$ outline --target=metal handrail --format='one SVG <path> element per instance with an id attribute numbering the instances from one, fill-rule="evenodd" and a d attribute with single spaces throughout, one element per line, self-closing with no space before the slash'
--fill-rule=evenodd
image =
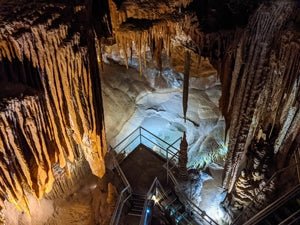
<path id="1" fill-rule="evenodd" d="M 300 217 L 299 215 L 297 218 L 296 218 L 288 224 L 286 225 L 291 225 L 295 224 L 295 222 L 299 221 Z"/>
<path id="2" fill-rule="evenodd" d="M 204 210 L 202 210 L 197 206 L 180 190 L 178 181 L 177 180 L 168 167 L 170 161 L 176 158 L 178 159 L 179 150 L 173 146 L 176 143 L 180 140 L 181 140 L 181 137 L 177 139 L 171 144 L 168 143 L 157 136 L 151 132 L 142 127 L 139 127 L 133 131 L 117 145 L 113 148 L 114 150 L 131 137 L 135 132 L 140 131 L 139 134 L 120 151 L 119 154 L 123 154 L 123 153 L 129 145 L 133 143 L 139 136 L 140 138 L 140 143 L 138 144 L 143 144 L 142 139 L 142 137 L 146 139 L 152 143 L 156 146 L 165 151 L 166 153 L 167 162 L 165 163 L 163 167 L 165 167 L 167 171 L 167 177 L 170 177 L 175 186 L 178 190 L 181 197 L 185 202 L 187 204 L 191 206 L 197 213 L 200 217 L 211 225 L 218 225 L 212 218 L 208 216 Z M 154 142 L 142 134 L 142 130 L 146 132 L 151 135 L 151 136 L 164 143 L 168 146 L 165 148 Z M 121 206 L 121 210 L 118 210 L 121 212 L 124 204 L 126 201 L 130 196 L 126 198 L 126 199 Z M 172 148 L 178 151 L 175 153 L 169 149 Z M 169 159 L 169 151 L 171 152 L 170 156 L 171 156 Z M 116 165 L 119 165 L 118 161 Z M 123 174 L 126 180 L 127 180 L 124 174 Z M 118 220 L 120 216 L 120 212 L 119 214 Z M 150 148 L 152 151 L 154 150 Z M 171 168 L 174 168 L 175 164 L 174 166 Z"/>
<path id="3" fill-rule="evenodd" d="M 119 223 L 120 218 L 125 202 L 131 197 L 131 193 L 126 197 L 124 196 L 128 190 L 129 188 L 130 187 L 125 187 L 121 192 L 118 199 L 114 212 L 110 222 L 110 225 L 118 225 Z"/>
<path id="4" fill-rule="evenodd" d="M 142 127 L 140 127 L 141 129 L 147 132 L 159 140 L 163 142 L 169 146 L 167 149 L 171 146 L 173 145 L 171 144 L 170 144 L 162 139 L 151 132 Z M 179 149 L 177 149 L 174 147 L 177 151 Z M 175 144 L 177 142 L 176 140 Z"/>
<path id="5" fill-rule="evenodd" d="M 119 221 L 125 202 L 130 198 L 132 194 L 132 190 L 130 185 L 117 160 L 113 154 L 113 162 L 115 167 L 120 175 L 122 180 L 125 185 L 125 187 L 121 192 L 118 198 L 118 200 L 112 217 L 110 223 L 110 225 L 118 225 Z M 142 135 L 142 130 L 146 131 L 148 133 L 152 136 L 159 140 L 168 145 L 167 150 L 171 147 L 175 148 L 170 144 L 160 138 L 151 132 L 142 127 L 138 127 L 119 143 L 114 147 L 113 146 L 112 150 L 115 150 L 120 146 L 127 140 L 130 138 L 139 130 L 139 132 L 136 137 L 125 146 L 119 153 L 120 154 L 124 154 L 122 153 L 126 151 L 126 148 L 132 144 L 136 139 L 140 137 L 140 143 L 138 144 L 142 144 L 142 137 L 150 141 L 156 146 L 160 147 L 163 150 L 167 151 L 166 149 L 149 139 L 146 136 Z M 176 155 L 172 151 L 172 158 Z M 177 139 L 174 143 L 175 143 L 180 139 Z"/>
<path id="6" fill-rule="evenodd" d="M 291 215 L 287 218 L 281 222 L 280 223 L 279 225 L 283 225 L 286 224 L 291 220 L 295 218 L 295 216 L 299 216 L 298 215 L 300 216 L 300 209 L 298 210 Z"/>
<path id="7" fill-rule="evenodd" d="M 143 212 L 139 225 L 148 225 L 144 223 L 147 222 L 147 211 L 150 201 L 151 200 L 153 195 L 154 195 L 154 191 L 158 189 L 161 194 L 163 198 L 167 199 L 169 198 L 166 193 L 164 189 L 159 181 L 157 177 L 156 177 L 153 182 L 148 191 L 146 196 L 147 196 L 145 201 L 144 204 L 143 208 Z M 180 219 L 186 220 L 184 221 L 191 225 L 195 224 L 194 221 L 192 221 L 185 217 L 185 213 L 181 213 L 182 218 Z"/>
<path id="8" fill-rule="evenodd" d="M 139 129 L 141 128 L 139 127 L 137 128 L 133 131 L 126 137 L 114 147 L 111 149 L 116 149 L 117 148 L 126 140 L 134 133 Z"/>
<path id="9" fill-rule="evenodd" d="M 127 144 L 119 154 L 123 154 L 123 152 L 125 152 L 127 147 L 131 145 L 136 139 L 140 137 L 140 135 L 137 135 L 132 141 Z"/>
<path id="10" fill-rule="evenodd" d="M 275 172 L 271 177 L 265 184 L 256 194 L 250 204 L 244 209 L 243 210 L 235 219 L 231 224 L 233 225 L 237 225 L 241 223 L 243 221 L 240 221 L 247 218 L 243 218 L 243 216 L 245 212 L 249 212 L 251 208 L 255 203 L 257 200 L 257 199 L 273 180 L 281 173 L 285 171 L 290 168 L 297 166 L 300 164 L 300 162 L 297 163 L 286 167 L 285 167 Z M 262 211 L 264 211 L 263 209 Z"/>
<path id="11" fill-rule="evenodd" d="M 244 224 L 246 225 L 255 224 L 255 221 L 259 221 L 265 217 L 265 215 L 269 213 L 275 208 L 275 210 L 282 206 L 286 201 L 286 200 L 291 198 L 291 196 L 293 196 L 299 192 L 300 188 L 300 184 L 296 186 L 292 189 L 292 190 L 287 193 L 286 193 L 274 202 L 267 207 L 261 211 L 256 215 L 246 222 Z"/>
<path id="12" fill-rule="evenodd" d="M 125 185 L 125 187 L 121 192 L 118 198 L 118 199 L 114 212 L 110 221 L 110 225 L 118 225 L 119 223 L 120 217 L 123 210 L 124 205 L 129 198 L 130 198 L 132 194 L 132 190 L 130 184 L 127 179 L 114 155 L 113 156 L 112 155 L 113 159 L 114 166 L 117 170 L 120 175 L 122 180 Z M 127 196 L 125 195 L 127 192 Z"/>
<path id="13" fill-rule="evenodd" d="M 146 139 L 152 143 L 156 146 L 165 151 L 165 152 L 168 151 L 161 146 L 157 144 L 150 139 L 143 135 L 141 135 L 142 137 Z M 176 155 L 178 153 L 175 153 L 171 151 L 170 151 L 173 156 L 172 157 Z"/>
<path id="14" fill-rule="evenodd" d="M 218 223 L 211 218 L 211 217 L 207 215 L 205 211 L 201 209 L 191 200 L 187 197 L 186 197 L 185 193 L 180 190 L 181 189 L 179 185 L 179 183 L 176 178 L 173 174 L 172 171 L 168 171 L 168 173 L 168 174 L 173 182 L 175 187 L 177 190 L 176 194 L 179 196 L 180 201 L 184 201 L 185 203 L 189 205 L 196 211 L 199 216 L 209 224 L 214 225 L 218 225 Z M 165 167 L 167 170 L 170 170 L 169 169 Z"/>
<path id="15" fill-rule="evenodd" d="M 152 199 L 153 192 L 153 188 L 156 187 L 158 179 L 157 180 L 157 176 L 153 181 L 147 193 L 145 201 L 143 207 L 143 211 L 139 225 L 145 225 L 146 220 L 147 210 L 151 197 Z"/>
<path id="16" fill-rule="evenodd" d="M 117 160 L 113 155 L 113 159 L 115 167 L 119 173 L 123 182 L 125 185 L 125 186 L 130 188 L 130 192 L 131 191 L 131 187 L 129 182 L 126 177 Z"/>
<path id="17" fill-rule="evenodd" d="M 176 150 L 179 151 L 178 149 L 173 146 L 176 143 L 182 138 L 180 137 L 175 141 L 171 144 L 165 141 L 148 130 L 140 126 L 133 131 L 125 138 L 118 144 L 114 147 L 111 149 L 115 150 L 122 144 L 127 140 L 133 136 L 133 134 L 139 130 L 141 130 L 140 131 L 135 138 L 128 143 L 121 151 L 118 151 L 118 154 L 122 155 L 123 154 L 126 152 L 126 148 L 129 146 L 140 137 L 140 141 L 139 144 L 143 144 L 142 139 L 142 137 L 146 139 L 152 143 L 156 146 L 168 153 L 170 151 L 174 156 L 174 154 L 176 155 L 177 154 L 170 150 L 171 147 Z M 159 141 L 160 141 L 167 145 L 166 147 L 162 147 L 162 146 L 154 142 L 142 134 L 142 130 L 149 134 L 153 137 Z M 124 159 L 125 158 L 121 159 L 124 160 Z M 133 148 L 132 150 L 134 150 Z"/>

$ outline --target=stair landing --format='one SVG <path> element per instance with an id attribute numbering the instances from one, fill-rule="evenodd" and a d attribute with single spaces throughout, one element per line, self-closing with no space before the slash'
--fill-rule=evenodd
<path id="1" fill-rule="evenodd" d="M 147 195 L 146 194 L 156 176 L 161 183 L 163 187 L 167 189 L 167 182 L 166 184 L 167 179 L 166 170 L 162 167 L 166 163 L 166 159 L 157 154 L 143 145 L 140 145 L 124 159 L 120 165 L 130 184 L 132 188 L 134 193 L 138 193 L 143 195 Z"/>

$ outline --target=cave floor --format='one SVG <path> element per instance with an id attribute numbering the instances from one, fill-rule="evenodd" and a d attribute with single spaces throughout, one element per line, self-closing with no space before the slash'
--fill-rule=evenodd
<path id="1" fill-rule="evenodd" d="M 146 147 L 142 145 L 140 145 L 132 152 L 128 155 L 120 165 L 131 186 L 132 186 L 133 192 L 141 194 L 147 194 L 148 190 L 153 182 L 153 180 L 157 177 L 160 182 L 165 189 L 169 188 L 168 187 L 167 182 L 167 177 L 166 170 L 162 167 L 166 162 L 166 160 Z"/>

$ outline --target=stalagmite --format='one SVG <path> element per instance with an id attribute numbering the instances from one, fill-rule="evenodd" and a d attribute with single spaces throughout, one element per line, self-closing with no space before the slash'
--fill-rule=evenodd
<path id="1" fill-rule="evenodd" d="M 179 175 L 180 179 L 184 180 L 184 181 L 188 180 L 187 162 L 188 160 L 187 152 L 188 148 L 188 144 L 186 138 L 186 133 L 184 132 L 181 140 L 179 154 Z"/>

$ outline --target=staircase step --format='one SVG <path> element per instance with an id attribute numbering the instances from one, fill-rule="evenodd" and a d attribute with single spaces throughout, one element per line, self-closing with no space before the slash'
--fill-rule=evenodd
<path id="1" fill-rule="evenodd" d="M 133 193 L 132 196 L 137 198 L 141 198 L 145 199 L 146 197 L 146 195 L 142 194 Z"/>
<path id="2" fill-rule="evenodd" d="M 132 208 L 134 208 L 141 209 L 139 208 L 143 209 L 144 207 L 144 205 L 132 205 L 131 209 Z"/>
<path id="3" fill-rule="evenodd" d="M 136 201 L 131 199 L 130 202 L 133 204 L 139 205 L 143 205 L 145 201 L 146 200 L 140 201 Z"/>
<path id="4" fill-rule="evenodd" d="M 133 209 L 135 208 L 138 209 L 143 209 L 144 207 L 144 205 L 134 205 L 130 208 L 134 208 Z"/>
<path id="5" fill-rule="evenodd" d="M 133 202 L 142 203 L 140 202 L 145 202 L 146 199 L 137 199 L 131 198 L 131 200 L 129 201 Z"/>
<path id="6" fill-rule="evenodd" d="M 128 215 L 131 216 L 141 217 L 142 215 L 143 214 L 137 213 L 133 213 L 129 212 Z"/>
<path id="7" fill-rule="evenodd" d="M 139 205 L 133 204 L 132 204 L 131 208 L 144 208 L 144 204 Z"/>
<path id="8" fill-rule="evenodd" d="M 141 209 L 136 209 L 132 208 L 131 210 L 130 208 L 130 212 L 135 212 L 133 213 L 137 212 L 141 212 L 142 213 L 143 212 L 143 208 Z"/>

